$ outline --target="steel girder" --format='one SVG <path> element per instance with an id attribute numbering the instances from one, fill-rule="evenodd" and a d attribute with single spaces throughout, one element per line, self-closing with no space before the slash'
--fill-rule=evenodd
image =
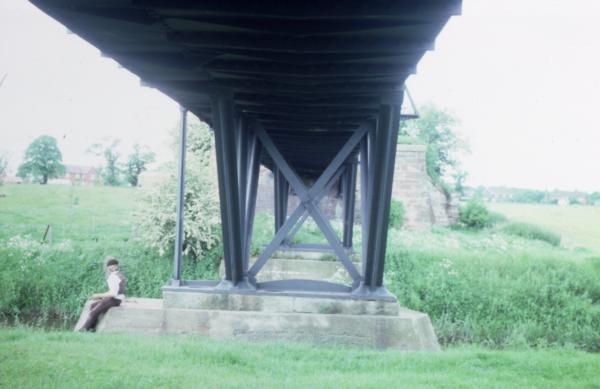
<path id="1" fill-rule="evenodd" d="M 235 116 L 232 101 L 226 93 L 213 94 L 216 153 L 224 250 L 225 278 L 217 287 L 224 290 L 239 289 L 251 290 L 257 287 L 256 277 L 271 256 L 281 245 L 290 240 L 309 216 L 313 218 L 352 279 L 353 295 L 368 298 L 388 298 L 389 294 L 383 285 L 383 277 L 396 142 L 401 102 L 382 105 L 377 123 L 365 122 L 355 131 L 314 184 L 309 189 L 283 157 L 260 122 L 251 117 Z M 277 229 L 274 237 L 253 265 L 249 268 L 249 260 L 261 155 L 264 150 L 277 165 L 274 192 Z M 183 200 L 185 176 L 186 111 L 182 110 L 179 174 L 178 211 L 174 275 L 171 284 L 177 286 L 181 284 L 181 257 L 183 237 Z M 317 205 L 341 177 L 343 185 L 344 217 L 344 232 L 341 241 Z M 347 253 L 352 245 L 352 232 L 358 163 L 360 164 L 361 184 L 362 260 L 361 272 L 357 270 Z M 286 218 L 289 190 L 291 186 L 302 203 Z M 358 147 L 361 160 L 357 163 L 354 152 Z M 322 288 L 332 288 L 323 283 Z M 290 281 L 289 286 L 298 282 Z"/>

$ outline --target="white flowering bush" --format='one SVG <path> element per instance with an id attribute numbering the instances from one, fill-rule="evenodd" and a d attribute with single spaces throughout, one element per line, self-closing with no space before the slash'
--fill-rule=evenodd
<path id="1" fill-rule="evenodd" d="M 215 164 L 212 157 L 213 137 L 207 125 L 196 120 L 191 120 L 189 127 L 186 160 L 185 201 L 184 220 L 184 253 L 194 259 L 201 259 L 209 252 L 218 247 L 220 243 L 220 222 L 218 189 Z M 176 225 L 177 181 L 177 170 L 175 164 L 170 164 L 165 167 L 169 173 L 168 178 L 156 189 L 152 191 L 146 199 L 147 203 L 143 211 L 138 216 L 137 233 L 147 245 L 157 249 L 160 255 L 172 252 L 174 245 Z"/>

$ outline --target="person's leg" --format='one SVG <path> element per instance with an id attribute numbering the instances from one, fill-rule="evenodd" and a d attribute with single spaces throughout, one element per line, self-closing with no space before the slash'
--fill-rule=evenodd
<path id="1" fill-rule="evenodd" d="M 87 319 L 82 329 L 86 331 L 92 329 L 96 326 L 99 316 L 107 311 L 112 307 L 120 305 L 121 300 L 110 297 L 108 298 L 104 298 L 99 301 L 94 303 Z"/>
<path id="2" fill-rule="evenodd" d="M 103 300 L 97 300 L 93 302 L 90 306 L 90 312 L 99 305 L 102 301 Z"/>

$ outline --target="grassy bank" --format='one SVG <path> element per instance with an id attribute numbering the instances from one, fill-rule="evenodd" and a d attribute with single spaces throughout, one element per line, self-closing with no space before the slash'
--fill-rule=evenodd
<path id="1" fill-rule="evenodd" d="M 558 248 L 539 240 L 528 240 L 491 230 L 473 233 L 443 230 L 431 233 L 396 231 L 390 232 L 385 277 L 386 284 L 403 305 L 429 314 L 442 344 L 475 343 L 493 347 L 562 345 L 568 344 L 591 351 L 600 351 L 600 258 L 587 251 Z"/>
<path id="2" fill-rule="evenodd" d="M 428 313 L 443 345 L 470 343 L 499 348 L 566 345 L 592 351 L 600 351 L 600 256 L 593 251 L 553 245 L 542 240 L 522 237 L 498 228 L 476 232 L 441 229 L 426 231 L 390 230 L 384 282 L 404 306 Z M 56 324 L 71 325 L 90 293 L 105 289 L 102 262 L 107 255 L 117 255 L 129 280 L 128 295 L 158 298 L 172 271 L 172 255 L 160 256 L 137 240 L 133 229 L 136 208 L 143 193 L 125 188 L 44 187 L 36 186 L 5 186 L 1 190 L 9 195 L 0 201 L 0 320 L 53 319 Z M 185 261 L 184 277 L 188 279 L 215 278 L 220 251 L 216 250 L 198 262 Z M 42 231 L 47 219 L 56 220 L 56 226 L 70 226 L 71 235 L 56 235 L 52 243 L 40 243 L 39 230 L 31 231 L 33 225 Z M 272 221 L 263 214 L 257 217 L 254 248 L 258 249 L 272 237 Z M 320 235 L 312 222 L 297 235 L 304 241 L 319 241 Z M 360 230 L 356 228 L 355 247 L 360 248 Z M 106 233 L 93 233 L 94 226 L 105 229 Z M 35 211 L 41 201 L 44 205 L 39 212 Z"/>
<path id="3" fill-rule="evenodd" d="M 97 388 L 128 387 L 151 388 L 196 387 L 254 387 L 259 388 L 282 387 L 291 388 L 322 387 L 330 388 L 399 387 L 494 387 L 597 388 L 600 360 L 597 356 L 572 349 L 516 350 L 494 351 L 476 347 L 453 348 L 437 354 L 385 352 L 347 348 L 274 343 L 268 344 L 250 344 L 242 342 L 222 342 L 199 337 L 168 336 L 162 337 L 147 337 L 110 334 L 82 334 L 55 332 L 49 333 L 22 329 L 0 330 L 0 388 Z"/>
<path id="4" fill-rule="evenodd" d="M 144 190 L 137 188 L 68 186 L 4 185 L 0 190 L 6 196 L 0 198 L 0 321 L 24 321 L 58 327 L 72 326 L 85 302 L 91 294 L 106 289 L 104 278 L 104 259 L 109 255 L 117 256 L 128 279 L 128 294 L 133 296 L 160 297 L 162 287 L 172 275 L 172 255 L 159 256 L 157 252 L 146 247 L 135 233 L 135 214 L 143 211 Z M 220 252 L 216 250 L 204 262 L 196 263 L 184 258 L 184 276 L 189 279 L 213 278 L 217 276 L 217 264 Z M 41 242 L 47 224 L 52 225 L 52 242 Z"/>
<path id="5" fill-rule="evenodd" d="M 563 241 L 567 246 L 580 247 L 586 247 L 594 250 L 600 254 L 600 207 L 573 205 L 563 206 L 544 204 L 491 203 L 488 206 L 494 211 L 499 212 L 514 220 L 527 223 L 531 223 L 548 228 L 562 235 Z"/>
<path id="6" fill-rule="evenodd" d="M 139 210 L 144 191 L 136 188 L 83 186 L 41 185 L 30 184 L 26 185 L 8 185 L 0 186 L 0 192 L 6 196 L 0 198 L 0 239 L 5 239 L 17 235 L 29 235 L 40 241 L 48 224 L 52 226 L 52 240 L 59 241 L 67 239 L 73 241 L 103 241 L 128 240 L 132 234 L 132 219 Z"/>

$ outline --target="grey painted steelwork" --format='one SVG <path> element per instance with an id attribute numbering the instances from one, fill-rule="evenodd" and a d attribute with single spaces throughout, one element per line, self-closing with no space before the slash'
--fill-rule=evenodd
<path id="1" fill-rule="evenodd" d="M 275 231 L 281 228 L 287 217 L 287 213 L 289 193 L 289 185 L 284 176 L 279 168 L 276 168 L 274 174 L 274 213 Z"/>
<path id="2" fill-rule="evenodd" d="M 383 275 L 386 247 L 394 163 L 395 157 L 396 141 L 399 127 L 401 102 L 382 105 L 372 151 L 377 157 L 371 159 L 372 165 L 367 168 L 369 179 L 369 196 L 366 206 L 368 214 L 368 235 L 366 239 L 366 248 L 364 252 L 365 264 L 363 278 L 363 283 L 357 293 L 378 294 L 388 294 L 383 285 Z"/>
<path id="3" fill-rule="evenodd" d="M 245 287 L 244 260 L 245 242 L 242 238 L 245 232 L 245 225 L 242 221 L 241 202 L 240 198 L 242 193 L 240 186 L 238 166 L 239 149 L 236 145 L 236 133 L 242 130 L 236 125 L 236 121 L 234 116 L 233 101 L 227 91 L 218 91 L 213 96 L 213 107 L 215 127 L 215 141 L 219 187 L 223 241 L 224 245 L 225 281 L 221 286 L 227 288 Z"/>
<path id="4" fill-rule="evenodd" d="M 341 8 L 339 2 L 326 0 L 317 2 L 257 1 L 122 0 L 102 1 L 31 0 L 39 7 L 139 77 L 143 83 L 157 88 L 214 128 L 224 250 L 225 278 L 217 287 L 225 293 L 267 291 L 269 286 L 256 284 L 255 277 L 267 260 L 283 243 L 287 245 L 308 216 L 312 217 L 352 278 L 352 298 L 389 299 L 382 282 L 395 145 L 405 80 L 414 70 L 425 51 L 432 48 L 436 36 L 451 16 L 460 12 L 461 0 L 383 0 L 375 2 L 347 0 Z M 275 173 L 276 234 L 252 268 L 248 268 L 255 208 L 258 174 L 261 164 Z M 343 176 L 344 232 L 341 240 L 318 208 L 319 200 Z M 347 255 L 352 243 L 353 210 L 356 179 L 356 157 L 360 156 L 362 244 L 362 268 L 358 271 Z M 184 133 L 181 149 L 176 252 L 172 285 L 181 285 L 181 250 L 182 246 L 185 137 Z M 290 190 L 301 198 L 301 205 L 287 216 L 287 206 Z M 300 281 L 279 283 L 271 288 L 290 288 L 290 294 L 303 285 Z M 332 290 L 341 286 L 304 283 Z"/>
<path id="5" fill-rule="evenodd" d="M 179 149 L 178 180 L 177 202 L 176 211 L 176 232 L 174 250 L 174 260 L 173 277 L 171 281 L 171 285 L 180 285 L 181 281 L 182 258 L 183 250 L 183 233 L 184 215 L 185 179 L 185 172 L 187 129 L 187 109 L 181 106 L 181 121 Z"/>
<path id="6" fill-rule="evenodd" d="M 248 272 L 249 280 L 255 280 L 257 274 L 271 256 L 283 242 L 304 212 L 308 212 L 313 218 L 354 282 L 355 287 L 361 282 L 361 276 L 350 259 L 339 238 L 319 208 L 316 200 L 317 196 L 322 197 L 322 193 L 327 189 L 327 184 L 332 182 L 332 177 L 339 171 L 365 135 L 368 129 L 367 125 L 360 126 L 341 149 L 312 187 L 309 190 L 285 160 L 260 124 L 255 123 L 255 130 L 265 149 L 277 165 L 279 171 L 288 181 L 302 202 L 276 232 L 275 236 Z"/>
<path id="7" fill-rule="evenodd" d="M 248 177 L 245 200 L 245 221 L 243 238 L 245 239 L 245 242 L 243 258 L 243 266 L 244 273 L 247 273 L 250 254 L 252 233 L 254 223 L 259 175 L 260 171 L 260 158 L 262 147 L 260 142 L 255 134 L 247 128 L 243 129 L 251 133 L 250 140 L 248 162 Z"/>
<path id="8" fill-rule="evenodd" d="M 343 246 L 348 249 L 352 248 L 353 229 L 354 225 L 355 201 L 356 187 L 357 165 L 356 160 L 352 160 L 346 167 L 346 170 L 342 180 L 343 186 Z"/>

